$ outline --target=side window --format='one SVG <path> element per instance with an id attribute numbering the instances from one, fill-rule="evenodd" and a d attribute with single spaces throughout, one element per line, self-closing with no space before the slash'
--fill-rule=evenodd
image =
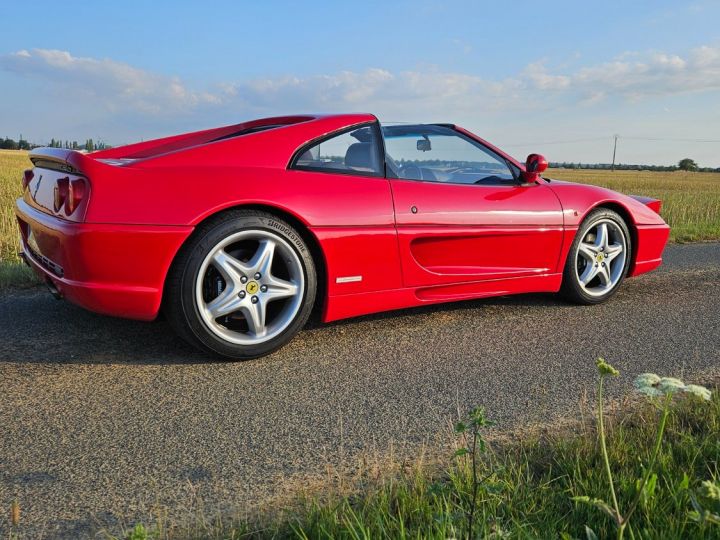
<path id="1" fill-rule="evenodd" d="M 516 184 L 519 170 L 512 170 L 513 166 L 500 156 L 481 145 L 444 126 L 422 125 L 418 126 L 393 126 L 383 127 L 388 172 L 399 178 L 448 183 L 491 185 Z"/>
<path id="2" fill-rule="evenodd" d="M 380 155 L 378 130 L 376 126 L 359 127 L 330 137 L 302 150 L 290 166 L 295 169 L 348 174 L 383 176 L 383 166 Z"/>

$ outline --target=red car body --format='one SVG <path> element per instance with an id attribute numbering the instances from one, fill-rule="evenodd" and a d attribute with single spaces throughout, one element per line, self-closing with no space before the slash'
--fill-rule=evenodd
<path id="1" fill-rule="evenodd" d="M 37 149 L 30 154 L 36 168 L 25 173 L 26 190 L 16 206 L 26 261 L 65 299 L 95 312 L 142 320 L 154 319 L 161 308 L 165 279 L 177 253 L 200 223 L 229 208 L 246 207 L 266 210 L 293 224 L 311 247 L 322 280 L 323 320 L 328 321 L 370 313 L 425 304 L 518 293 L 559 291 L 566 256 L 581 221 L 594 207 L 609 207 L 622 215 L 631 230 L 633 249 L 629 275 L 634 276 L 658 267 L 670 230 L 659 215 L 660 201 L 627 196 L 599 187 L 541 179 L 507 154 L 458 126 L 451 127 L 489 148 L 520 168 L 530 181 L 516 186 L 477 186 L 297 170 L 289 167 L 295 152 L 309 142 L 345 128 L 378 122 L 374 116 L 365 114 L 270 118 L 124 146 L 87 154 L 62 149 Z"/>

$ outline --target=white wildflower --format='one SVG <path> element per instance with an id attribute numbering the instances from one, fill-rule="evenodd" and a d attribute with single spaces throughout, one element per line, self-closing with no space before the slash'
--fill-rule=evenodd
<path id="1" fill-rule="evenodd" d="M 641 387 L 636 389 L 641 393 L 650 397 L 658 397 L 663 395 L 664 394 L 657 389 L 657 388 L 650 386 L 645 386 L 647 387 Z"/>
<path id="2" fill-rule="evenodd" d="M 638 391 L 646 395 L 653 397 L 663 395 L 657 388 L 661 380 L 659 376 L 653 373 L 644 373 L 635 378 L 634 385 Z"/>
<path id="3" fill-rule="evenodd" d="M 643 373 L 636 378 L 634 382 L 635 388 L 641 393 L 651 397 L 657 397 L 682 392 L 693 395 L 704 400 L 711 400 L 711 391 L 702 386 L 691 384 L 686 385 L 679 379 L 671 377 L 660 377 L 653 373 Z"/>
<path id="4" fill-rule="evenodd" d="M 689 394 L 691 394 L 699 398 L 709 401 L 711 398 L 711 391 L 703 386 L 693 384 L 685 385 L 684 391 Z"/>
<path id="5" fill-rule="evenodd" d="M 637 388 L 648 386 L 657 386 L 661 380 L 659 376 L 653 373 L 643 373 L 636 378 L 634 383 Z"/>
<path id="6" fill-rule="evenodd" d="M 676 378 L 670 377 L 662 377 L 658 385 L 658 389 L 661 393 L 666 394 L 672 394 L 680 392 L 685 391 L 685 384 L 680 380 Z"/>

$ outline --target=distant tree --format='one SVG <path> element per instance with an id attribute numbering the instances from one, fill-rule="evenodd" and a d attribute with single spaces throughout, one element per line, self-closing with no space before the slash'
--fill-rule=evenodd
<path id="1" fill-rule="evenodd" d="M 21 134 L 19 141 L 8 137 L 0 137 L 0 150 L 30 150 L 42 146 L 53 148 L 63 148 L 67 149 L 93 151 L 111 148 L 111 146 L 102 141 L 95 142 L 93 139 L 87 139 L 84 144 L 77 141 L 64 140 L 53 138 L 49 141 L 46 140 L 43 144 L 36 144 L 24 139 Z"/>
<path id="2" fill-rule="evenodd" d="M 14 140 L 9 138 L 4 138 L 6 139 L 0 139 L 0 148 L 5 149 L 14 150 L 18 148 L 17 144 Z"/>
<path id="3" fill-rule="evenodd" d="M 678 169 L 686 171 L 698 171 L 698 166 L 695 161 L 689 158 L 685 158 L 680 160 L 678 164 Z"/>

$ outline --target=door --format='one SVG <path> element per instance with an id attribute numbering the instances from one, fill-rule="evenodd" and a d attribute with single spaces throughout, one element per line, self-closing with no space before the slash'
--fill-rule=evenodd
<path id="1" fill-rule="evenodd" d="M 544 184 L 522 184 L 519 180 L 520 172 L 517 167 L 485 146 L 449 127 L 433 125 L 383 127 L 387 162 L 386 167 L 392 189 L 404 285 L 413 287 L 547 275 L 556 271 L 563 235 L 562 208 L 555 194 Z"/>

